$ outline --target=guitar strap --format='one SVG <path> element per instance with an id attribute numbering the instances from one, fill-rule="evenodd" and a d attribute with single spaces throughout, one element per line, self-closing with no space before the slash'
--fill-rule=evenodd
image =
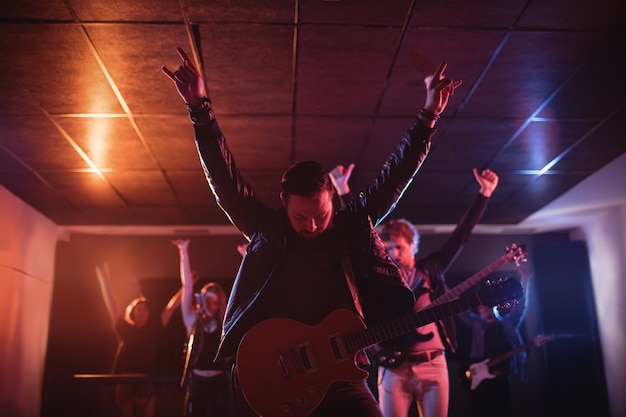
<path id="1" fill-rule="evenodd" d="M 341 258 L 341 263 L 344 274 L 352 296 L 355 307 L 358 313 L 363 320 L 364 317 L 357 289 L 354 273 L 351 261 L 347 255 Z M 370 361 L 363 349 L 357 353 L 356 361 L 362 366 L 366 366 L 370 365 Z"/>
<path id="2" fill-rule="evenodd" d="M 354 273 L 351 262 L 347 255 L 342 257 L 341 262 L 342 268 L 352 296 L 354 303 L 356 309 L 359 315 L 363 318 L 363 313 L 357 289 L 355 280 Z"/>

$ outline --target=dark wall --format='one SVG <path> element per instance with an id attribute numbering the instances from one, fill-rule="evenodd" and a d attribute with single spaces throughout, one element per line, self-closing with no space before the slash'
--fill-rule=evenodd
<path id="1" fill-rule="evenodd" d="M 540 325 L 543 334 L 553 334 L 557 337 L 540 351 L 532 371 L 536 373 L 542 372 L 545 379 L 542 394 L 545 406 L 544 416 L 609 416 L 608 399 L 605 380 L 604 367 L 598 333 L 596 311 L 587 248 L 584 242 L 570 242 L 563 234 L 547 234 L 536 237 L 533 254 L 536 273 L 536 298 L 540 313 Z"/>

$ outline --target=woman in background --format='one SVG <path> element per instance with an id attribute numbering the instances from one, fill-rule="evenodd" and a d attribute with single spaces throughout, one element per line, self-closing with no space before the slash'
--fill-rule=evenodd
<path id="1" fill-rule="evenodd" d="M 136 298 L 127 305 L 123 314 L 119 308 L 112 291 L 108 263 L 101 267 L 97 266 L 96 271 L 102 293 L 111 321 L 119 342 L 112 369 L 113 374 L 125 374 L 129 373 L 151 375 L 157 375 L 160 336 L 162 327 L 166 324 L 173 312 L 180 304 L 180 292 L 174 295 L 159 317 L 153 311 L 147 299 L 142 296 Z M 127 383 L 117 385 L 115 394 L 118 409 L 123 417 L 155 417 L 155 385 L 147 383 Z"/>
<path id="2" fill-rule="evenodd" d="M 230 374 L 231 359 L 214 361 L 220 341 L 222 329 L 222 324 L 226 308 L 227 298 L 225 292 L 217 282 L 210 282 L 203 286 L 199 293 L 194 294 L 194 279 L 197 275 L 196 271 L 191 271 L 188 249 L 190 239 L 180 239 L 172 242 L 179 249 L 180 263 L 180 273 L 182 285 L 182 295 L 181 310 L 188 337 L 185 365 L 181 382 L 185 390 L 184 417 L 229 417 L 234 415 L 234 405 Z"/>

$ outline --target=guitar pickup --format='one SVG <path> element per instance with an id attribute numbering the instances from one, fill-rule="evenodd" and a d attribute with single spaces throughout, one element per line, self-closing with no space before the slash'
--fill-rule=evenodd
<path id="1" fill-rule="evenodd" d="M 334 358 L 338 360 L 344 358 L 346 355 L 346 350 L 341 335 L 334 335 L 329 338 L 329 342 Z"/>
<path id="2" fill-rule="evenodd" d="M 303 343 L 296 346 L 296 350 L 297 350 L 300 361 L 298 361 L 302 364 L 304 372 L 310 372 L 316 370 L 318 367 L 318 365 L 310 343 Z"/>

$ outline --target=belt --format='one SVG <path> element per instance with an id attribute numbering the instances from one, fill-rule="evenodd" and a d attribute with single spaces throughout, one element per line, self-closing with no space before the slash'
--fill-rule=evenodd
<path id="1" fill-rule="evenodd" d="M 206 370 L 194 369 L 193 372 L 196 375 L 207 378 L 217 376 L 222 374 L 226 371 L 222 370 Z"/>
<path id="2" fill-rule="evenodd" d="M 445 353 L 441 350 L 436 350 L 434 351 L 429 351 L 421 353 L 407 353 L 405 357 L 405 362 L 417 363 L 428 362 Z"/>

